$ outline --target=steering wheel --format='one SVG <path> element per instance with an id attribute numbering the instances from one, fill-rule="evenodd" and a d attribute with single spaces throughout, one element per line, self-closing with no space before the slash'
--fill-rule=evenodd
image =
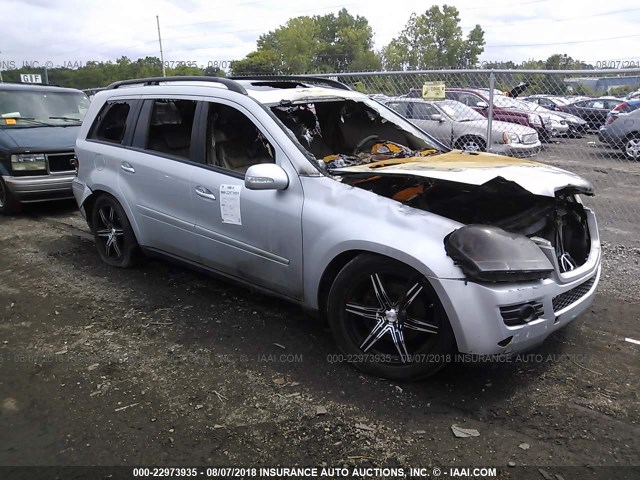
<path id="1" fill-rule="evenodd" d="M 368 143 L 376 141 L 379 139 L 379 135 L 371 135 L 362 139 L 356 146 L 353 151 L 353 156 L 357 155 L 358 152 L 362 150 L 362 146 L 363 147 Z"/>

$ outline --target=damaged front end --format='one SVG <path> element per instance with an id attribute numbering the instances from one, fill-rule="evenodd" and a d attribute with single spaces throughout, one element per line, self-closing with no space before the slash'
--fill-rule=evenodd
<path id="1" fill-rule="evenodd" d="M 589 259 L 592 242 L 588 214 L 577 194 L 593 194 L 589 185 L 580 184 L 559 186 L 552 196 L 532 192 L 517 182 L 497 176 L 479 185 L 413 174 L 385 173 L 383 168 L 374 168 L 372 173 L 348 173 L 342 168 L 340 181 L 401 202 L 407 205 L 457 221 L 465 226 L 450 233 L 444 240 L 446 252 L 463 271 L 468 279 L 483 282 L 513 282 L 544 279 L 554 274 L 563 275 L 580 268 Z"/>

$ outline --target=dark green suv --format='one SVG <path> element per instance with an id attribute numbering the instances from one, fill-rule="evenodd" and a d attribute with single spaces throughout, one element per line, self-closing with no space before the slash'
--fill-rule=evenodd
<path id="1" fill-rule="evenodd" d="M 19 209 L 21 203 L 73 198 L 71 183 L 75 176 L 74 159 L 74 147 L 79 128 L 89 105 L 89 99 L 81 90 L 41 85 L 9 84 L 3 83 L 0 87 L 0 213 L 10 213 Z"/>

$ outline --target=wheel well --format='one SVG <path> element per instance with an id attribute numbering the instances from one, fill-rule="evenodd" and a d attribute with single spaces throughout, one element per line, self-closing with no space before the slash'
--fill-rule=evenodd
<path id="1" fill-rule="evenodd" d="M 87 223 L 93 233 L 93 216 L 92 214 L 95 203 L 98 198 L 103 195 L 107 195 L 112 196 L 108 192 L 100 190 L 95 190 L 84 200 L 83 206 L 85 210 L 86 218 Z"/>
<path id="2" fill-rule="evenodd" d="M 640 132 L 636 131 L 637 132 L 632 132 L 626 135 L 625 140 L 629 140 L 633 138 L 640 138 Z"/>
<path id="3" fill-rule="evenodd" d="M 318 291 L 318 308 L 320 315 L 324 317 L 326 311 L 328 295 L 336 277 L 344 266 L 359 255 L 368 252 L 360 250 L 353 250 L 349 251 L 343 252 L 334 258 L 325 269 L 320 280 Z"/>
<path id="4" fill-rule="evenodd" d="M 323 273 L 319 284 L 318 293 L 318 311 L 323 318 L 326 313 L 327 303 L 330 290 L 338 274 L 344 267 L 348 263 L 352 260 L 361 255 L 373 255 L 406 265 L 411 268 L 415 268 L 414 267 L 392 257 L 365 250 L 349 250 L 341 253 L 337 256 L 328 264 Z"/>

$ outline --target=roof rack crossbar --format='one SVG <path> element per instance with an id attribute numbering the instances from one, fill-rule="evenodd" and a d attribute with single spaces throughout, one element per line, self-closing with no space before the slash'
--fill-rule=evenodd
<path id="1" fill-rule="evenodd" d="M 222 77 L 196 76 L 171 76 L 169 77 L 152 77 L 117 81 L 107 86 L 106 89 L 116 89 L 122 86 L 129 85 L 135 85 L 139 84 L 144 85 L 158 85 L 164 82 L 195 81 L 218 83 L 226 86 L 228 90 L 245 95 L 247 95 L 247 92 L 245 88 L 237 82 L 231 79 Z"/>
<path id="2" fill-rule="evenodd" d="M 328 78 L 316 77 L 308 75 L 260 75 L 256 76 L 251 75 L 247 76 L 233 76 L 227 78 L 234 80 L 249 80 L 272 81 L 276 82 L 279 81 L 294 81 L 312 83 L 322 84 L 344 90 L 352 90 L 349 86 L 339 81 Z"/>

